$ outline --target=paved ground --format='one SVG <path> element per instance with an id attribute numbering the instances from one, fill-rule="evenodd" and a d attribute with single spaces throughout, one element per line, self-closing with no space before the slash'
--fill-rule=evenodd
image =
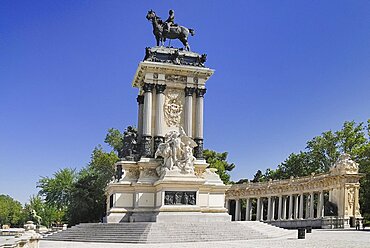
<path id="1" fill-rule="evenodd" d="M 40 241 L 40 248 L 103 248 L 107 247 L 112 248 L 145 248 L 149 247 L 158 248 L 172 247 L 181 248 L 217 248 L 221 247 L 234 248 L 253 248 L 267 247 L 282 248 L 370 248 L 370 231 L 338 230 L 313 230 L 312 234 L 306 234 L 306 239 L 302 240 L 294 239 L 277 239 L 261 240 L 239 241 L 206 242 L 202 243 L 178 243 L 156 244 L 128 244 L 100 243 L 89 243 L 69 242 L 47 241 Z"/>

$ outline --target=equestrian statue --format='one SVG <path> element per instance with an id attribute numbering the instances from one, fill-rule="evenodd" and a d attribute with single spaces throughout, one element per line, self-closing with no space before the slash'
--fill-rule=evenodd
<path id="1" fill-rule="evenodd" d="M 187 51 L 190 51 L 190 47 L 188 42 L 188 38 L 189 34 L 194 35 L 194 30 L 178 25 L 174 23 L 174 11 L 170 9 L 168 18 L 166 21 L 162 21 L 160 17 L 156 15 L 156 14 L 153 10 L 149 10 L 147 14 L 146 18 L 152 22 L 153 28 L 153 33 L 156 39 L 157 46 L 162 45 L 168 39 L 179 39 L 182 43 Z"/>

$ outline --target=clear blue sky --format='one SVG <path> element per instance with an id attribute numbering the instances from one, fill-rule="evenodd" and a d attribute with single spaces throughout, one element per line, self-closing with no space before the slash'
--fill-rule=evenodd
<path id="1" fill-rule="evenodd" d="M 366 0 L 348 1 L 291 0 L 241 1 L 122 1 L 118 0 L 102 1 L 85 0 L 55 1 L 1 0 L 0 5 L 0 194 L 8 194 L 24 203 L 37 192 L 36 183 L 41 176 L 50 176 L 59 169 L 65 167 L 81 168 L 86 165 L 95 146 L 102 144 L 108 128 L 113 127 L 121 129 L 136 122 L 137 106 L 136 100 L 137 90 L 130 86 L 139 61 L 143 59 L 145 47 L 155 45 L 151 24 L 144 18 L 150 8 L 166 19 L 169 9 L 174 9 L 177 23 L 195 29 L 197 34 L 189 40 L 194 52 L 208 54 L 207 66 L 217 70 L 208 82 L 205 98 L 205 148 L 229 152 L 229 161 L 236 164 L 231 179 L 252 178 L 257 169 L 274 168 L 291 153 L 304 149 L 306 141 L 326 130 L 338 130 L 346 120 L 366 121 L 370 116 L 370 2 Z"/>

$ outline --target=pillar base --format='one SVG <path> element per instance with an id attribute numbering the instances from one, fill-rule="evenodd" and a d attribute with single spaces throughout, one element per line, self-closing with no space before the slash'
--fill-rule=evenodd
<path id="1" fill-rule="evenodd" d="M 154 148 L 153 153 L 155 153 L 157 151 L 159 144 L 164 143 L 165 140 L 163 136 L 155 136 L 154 139 Z"/>
<path id="2" fill-rule="evenodd" d="M 201 138 L 196 138 L 193 140 L 197 143 L 197 147 L 194 148 L 194 156 L 198 159 L 203 159 L 203 139 Z"/>
<path id="3" fill-rule="evenodd" d="M 141 146 L 141 153 L 142 157 L 150 158 L 153 157 L 152 149 L 151 145 L 152 141 L 152 136 L 144 136 L 142 137 Z"/>

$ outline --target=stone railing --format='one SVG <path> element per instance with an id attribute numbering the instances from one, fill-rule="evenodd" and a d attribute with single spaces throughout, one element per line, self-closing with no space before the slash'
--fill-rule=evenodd
<path id="1" fill-rule="evenodd" d="M 234 220 L 252 220 L 272 222 L 281 226 L 285 226 L 288 222 L 297 224 L 302 221 L 302 225 L 307 225 L 307 219 L 315 226 L 325 226 L 322 221 L 326 216 L 335 216 L 340 219 L 343 224 L 339 225 L 346 227 L 353 223 L 355 219 L 362 219 L 360 212 L 359 199 L 359 179 L 363 176 L 358 171 L 358 165 L 346 154 L 342 154 L 339 159 L 332 167 L 328 173 L 308 176 L 300 178 L 291 177 L 290 179 L 255 183 L 234 184 L 226 193 L 226 206 L 232 215 Z M 243 213 L 241 211 L 241 205 L 245 206 Z"/>

